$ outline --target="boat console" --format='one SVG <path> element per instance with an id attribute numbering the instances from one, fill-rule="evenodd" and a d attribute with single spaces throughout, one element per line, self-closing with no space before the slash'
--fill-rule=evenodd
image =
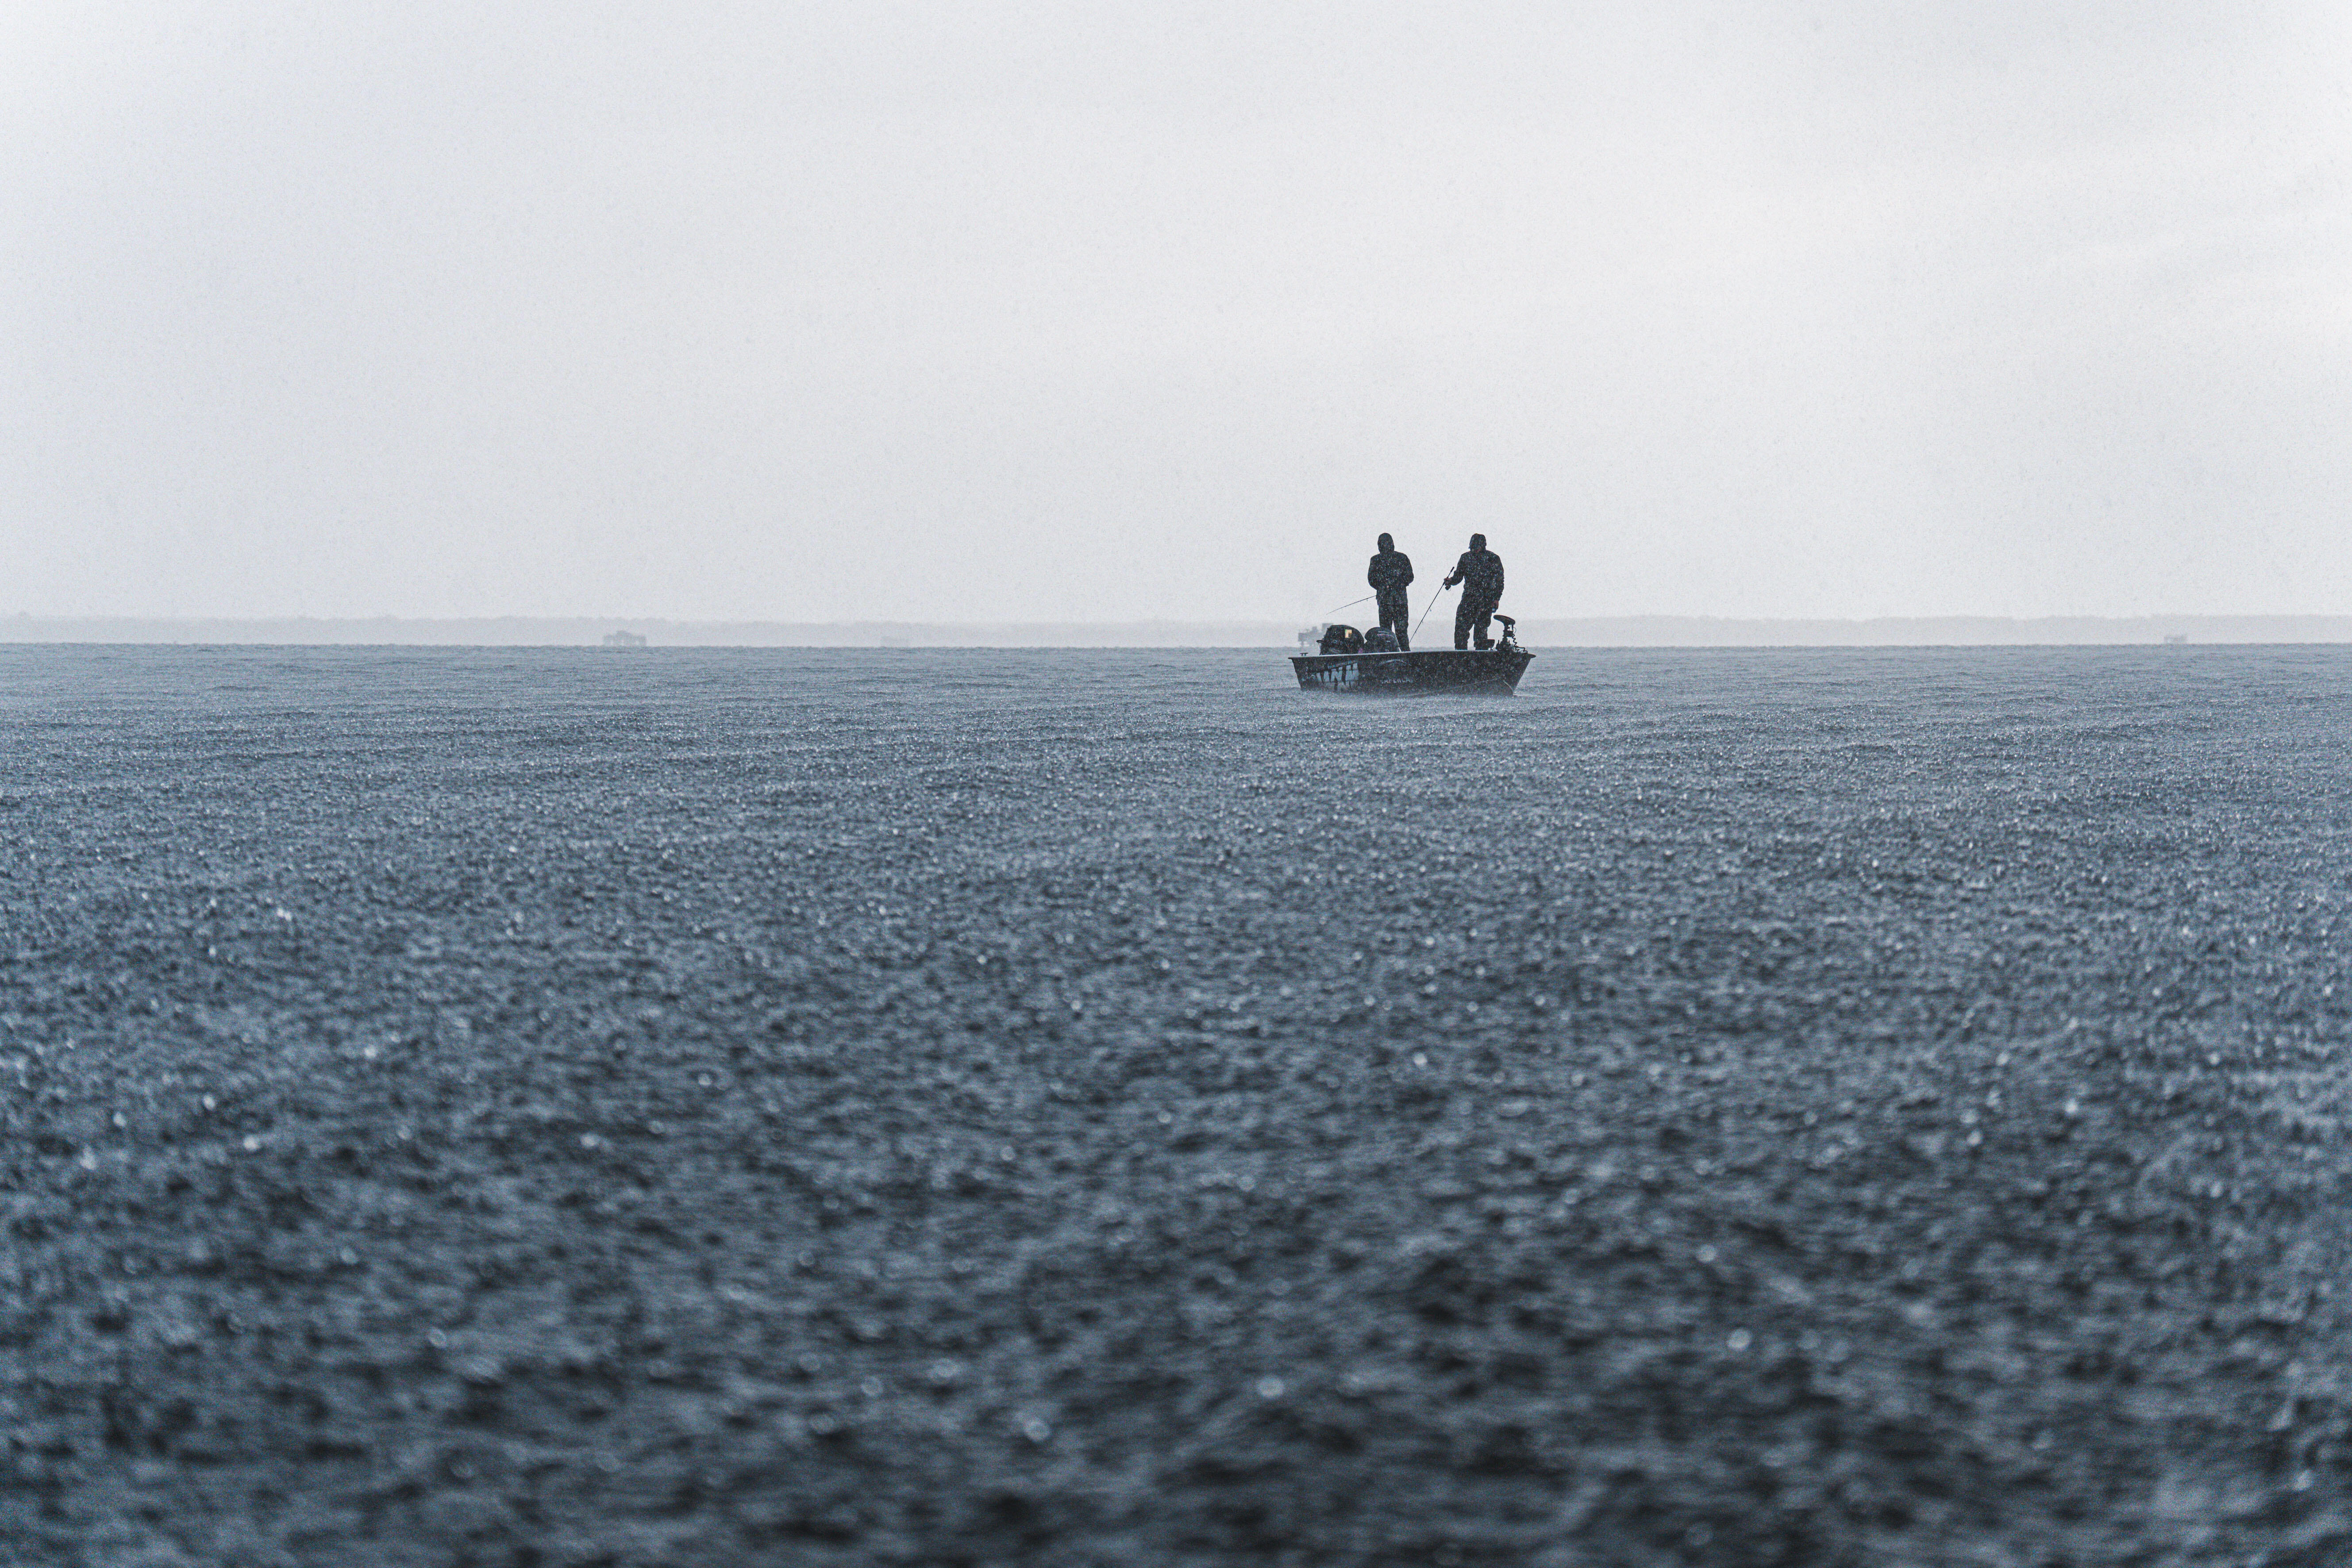
<path id="1" fill-rule="evenodd" d="M 1355 627 L 1339 624 L 1333 624 L 1326 626 L 1318 644 L 1318 652 L 1323 655 L 1350 655 L 1361 652 L 1364 645 L 1363 635 Z"/>

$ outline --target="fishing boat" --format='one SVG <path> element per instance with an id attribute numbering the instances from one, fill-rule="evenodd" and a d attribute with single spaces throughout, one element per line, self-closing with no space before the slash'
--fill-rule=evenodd
<path id="1" fill-rule="evenodd" d="M 1503 630 L 1501 639 L 1491 648 L 1469 650 L 1383 651 L 1366 648 L 1361 632 L 1352 627 L 1330 624 L 1315 634 L 1302 634 L 1302 651 L 1291 658 L 1301 689 L 1395 696 L 1440 694 L 1510 696 L 1534 655 L 1517 645 L 1513 619 L 1496 615 Z"/>

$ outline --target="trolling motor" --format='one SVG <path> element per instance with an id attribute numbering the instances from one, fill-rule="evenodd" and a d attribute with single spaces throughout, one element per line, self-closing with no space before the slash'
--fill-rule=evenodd
<path id="1" fill-rule="evenodd" d="M 1499 651 L 1518 651 L 1518 647 L 1515 637 L 1516 618 L 1498 613 L 1494 614 L 1493 618 L 1502 628 L 1500 637 L 1495 647 Z"/>

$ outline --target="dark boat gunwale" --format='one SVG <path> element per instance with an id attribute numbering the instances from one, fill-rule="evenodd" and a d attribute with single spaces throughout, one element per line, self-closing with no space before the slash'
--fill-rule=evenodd
<path id="1" fill-rule="evenodd" d="M 1371 695 L 1511 694 L 1535 655 L 1528 650 L 1515 647 L 1466 650 L 1361 651 L 1343 654 L 1301 654 L 1289 656 L 1301 689 Z"/>

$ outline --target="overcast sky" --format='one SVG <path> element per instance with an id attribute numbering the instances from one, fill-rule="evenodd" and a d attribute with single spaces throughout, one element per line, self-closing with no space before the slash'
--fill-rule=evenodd
<path id="1" fill-rule="evenodd" d="M 1375 533 L 1391 530 L 1433 586 L 1475 528 L 1491 536 L 1526 616 L 2352 612 L 2352 5 L 2139 0 L 1902 4 L 161 4 L 17 0 L 0 36 L 0 614 L 588 615 L 786 619 L 1311 618 L 1358 594 Z"/>

